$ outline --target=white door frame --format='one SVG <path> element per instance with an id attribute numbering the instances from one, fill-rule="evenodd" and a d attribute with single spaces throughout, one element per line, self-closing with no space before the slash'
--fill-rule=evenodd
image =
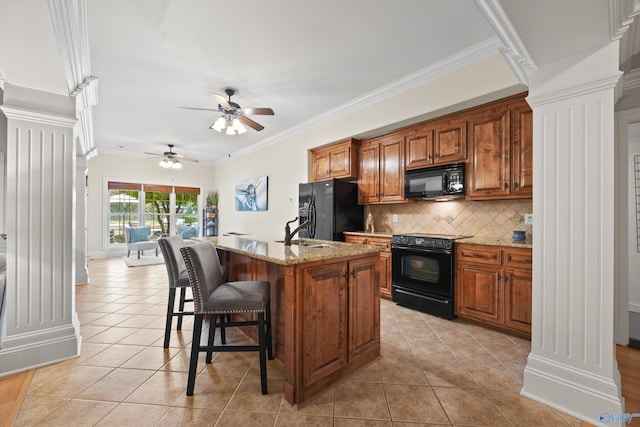
<path id="1" fill-rule="evenodd" d="M 615 232 L 616 236 L 615 247 L 616 251 L 615 264 L 615 333 L 615 343 L 622 345 L 628 345 L 629 341 L 629 290 L 628 239 L 629 232 L 628 225 L 628 166 L 628 129 L 630 124 L 640 123 L 640 107 L 615 113 L 616 119 L 616 160 L 617 164 L 616 175 L 616 217 Z"/>

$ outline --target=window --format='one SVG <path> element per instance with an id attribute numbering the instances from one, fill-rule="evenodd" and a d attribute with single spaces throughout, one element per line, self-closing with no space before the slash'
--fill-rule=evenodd
<path id="1" fill-rule="evenodd" d="M 182 187 L 175 187 L 175 203 L 176 233 L 183 235 L 183 237 L 195 237 L 198 233 L 198 221 L 199 217 L 198 212 L 198 198 L 199 190 L 194 188 Z"/>
<path id="2" fill-rule="evenodd" d="M 125 242 L 124 233 L 124 227 L 139 226 L 139 196 L 142 188 L 142 184 L 137 184 L 110 182 L 108 183 L 109 211 L 109 221 L 108 226 L 109 240 L 109 244 L 117 244 Z"/>
<path id="3" fill-rule="evenodd" d="M 144 205 L 144 211 L 145 225 L 149 227 L 151 231 L 151 236 L 160 237 L 171 235 L 171 211 L 171 200 L 172 186 L 144 185 L 145 198 Z"/>
<path id="4" fill-rule="evenodd" d="M 107 182 L 108 204 L 108 237 L 109 245 L 116 245 L 124 243 L 124 227 L 145 225 L 150 228 L 152 236 L 157 238 L 177 233 L 193 237 L 198 235 L 199 227 L 198 218 L 200 189 L 191 187 L 178 187 L 135 183 Z"/>

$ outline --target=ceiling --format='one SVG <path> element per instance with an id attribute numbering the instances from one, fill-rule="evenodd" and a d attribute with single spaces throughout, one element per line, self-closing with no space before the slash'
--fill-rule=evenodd
<path id="1" fill-rule="evenodd" d="M 497 49 L 502 46 L 493 27 L 478 6 L 487 0 L 321 0 L 237 0 L 229 3 L 216 0 L 86 0 L 92 76 L 98 76 L 98 103 L 93 109 L 94 141 L 99 153 L 144 156 L 143 152 L 166 152 L 166 144 L 175 144 L 175 151 L 210 165 L 233 154 L 251 149 L 308 126 L 346 105 L 353 105 L 406 76 L 438 66 L 439 61 L 492 40 Z M 47 0 L 0 0 L 0 80 L 65 95 L 69 94 L 51 23 Z M 534 2 L 506 0 L 499 1 L 538 66 L 567 54 L 578 39 L 582 48 L 601 45 L 609 40 L 607 1 L 599 0 L 542 0 Z M 220 113 L 180 109 L 176 107 L 217 108 L 211 92 L 223 93 L 228 86 L 237 90 L 232 100 L 244 107 L 272 107 L 275 116 L 249 116 L 266 128 L 260 132 L 250 129 L 243 135 L 226 136 L 208 128 Z M 549 16 L 549 7 L 563 9 Z M 570 28 L 566 24 L 566 16 L 573 17 Z"/>

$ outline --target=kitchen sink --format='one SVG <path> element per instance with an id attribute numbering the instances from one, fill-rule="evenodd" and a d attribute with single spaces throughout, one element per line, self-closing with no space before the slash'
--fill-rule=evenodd
<path id="1" fill-rule="evenodd" d="M 302 246 L 310 248 L 331 248 L 335 246 L 329 244 L 323 243 L 315 243 L 302 240 L 292 240 L 291 244 L 294 245 Z M 277 240 L 276 243 L 284 243 L 284 240 Z"/>

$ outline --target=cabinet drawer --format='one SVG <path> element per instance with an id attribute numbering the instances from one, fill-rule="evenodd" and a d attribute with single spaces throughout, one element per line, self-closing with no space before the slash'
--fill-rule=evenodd
<path id="1" fill-rule="evenodd" d="M 527 248 L 509 248 L 504 250 L 504 258 L 503 262 L 505 266 L 516 267 L 531 269 L 532 267 L 532 250 Z"/>
<path id="2" fill-rule="evenodd" d="M 368 238 L 364 236 L 345 235 L 345 242 L 347 243 L 364 244 L 368 244 Z"/>
<path id="3" fill-rule="evenodd" d="M 376 246 L 383 248 L 384 248 L 385 253 L 391 250 L 391 240 L 387 238 L 368 238 L 368 242 L 365 244 Z"/>
<path id="4" fill-rule="evenodd" d="M 458 261 L 497 265 L 501 265 L 502 261 L 501 256 L 502 252 L 500 247 L 485 246 L 477 245 L 464 245 L 460 244 L 457 249 L 457 255 Z"/>

